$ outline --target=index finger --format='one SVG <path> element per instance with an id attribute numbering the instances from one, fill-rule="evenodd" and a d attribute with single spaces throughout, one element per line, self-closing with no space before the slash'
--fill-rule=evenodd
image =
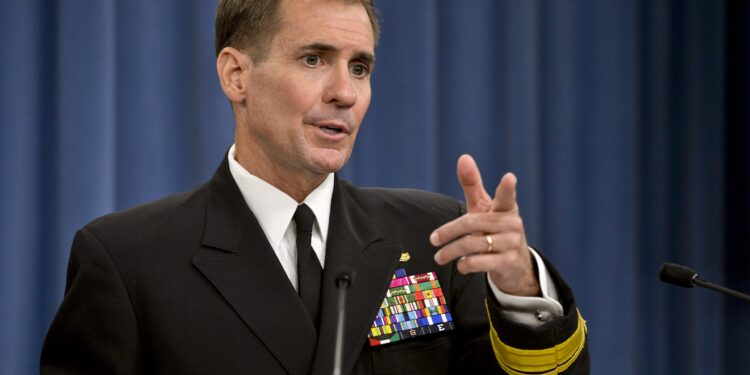
<path id="1" fill-rule="evenodd" d="M 465 196 L 467 209 L 468 213 L 481 212 L 486 212 L 489 208 L 491 204 L 491 198 L 484 188 L 479 170 L 477 165 L 473 158 L 468 153 L 460 156 L 457 165 L 457 173 L 459 181 Z"/>

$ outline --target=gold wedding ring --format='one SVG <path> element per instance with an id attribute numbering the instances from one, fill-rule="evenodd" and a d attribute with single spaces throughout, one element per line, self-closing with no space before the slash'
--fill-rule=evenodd
<path id="1" fill-rule="evenodd" d="M 485 239 L 487 244 L 487 250 L 484 252 L 488 253 L 491 253 L 493 250 L 493 240 L 491 236 L 489 235 L 485 235 Z"/>

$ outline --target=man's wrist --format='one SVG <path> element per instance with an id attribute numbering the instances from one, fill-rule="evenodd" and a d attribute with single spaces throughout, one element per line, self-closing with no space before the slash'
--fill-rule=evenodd
<path id="1" fill-rule="evenodd" d="M 542 260 L 533 248 L 529 247 L 533 262 L 536 265 L 538 278 L 539 288 L 541 292 L 541 296 L 534 297 L 511 295 L 500 290 L 492 281 L 488 273 L 487 280 L 492 294 L 501 307 L 503 315 L 510 320 L 527 325 L 536 326 L 540 325 L 554 318 L 563 316 L 564 312 L 562 306 L 558 300 L 558 296 L 556 288 Z"/>

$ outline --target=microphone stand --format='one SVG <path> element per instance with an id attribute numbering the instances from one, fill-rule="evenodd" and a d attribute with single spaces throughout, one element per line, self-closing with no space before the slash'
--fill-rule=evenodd
<path id="1" fill-rule="evenodd" d="M 338 311 L 335 342 L 334 366 L 333 375 L 342 375 L 342 361 L 343 341 L 343 337 L 345 318 L 346 294 L 351 283 L 351 276 L 347 273 L 341 273 L 336 280 L 336 284 L 338 291 L 338 302 L 337 311 Z"/>

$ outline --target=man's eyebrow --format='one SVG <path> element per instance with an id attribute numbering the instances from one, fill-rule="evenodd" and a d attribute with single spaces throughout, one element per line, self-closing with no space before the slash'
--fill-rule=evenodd
<path id="1" fill-rule="evenodd" d="M 301 51 L 329 52 L 339 52 L 340 49 L 332 45 L 324 43 L 318 43 L 316 42 L 300 47 Z M 363 51 L 360 51 L 355 54 L 355 58 L 369 65 L 375 65 L 375 56 L 371 53 Z"/>
<path id="2" fill-rule="evenodd" d="M 374 66 L 375 62 L 375 57 L 373 54 L 366 52 L 359 52 L 357 55 L 357 59 L 363 62 L 368 65 L 373 66 Z"/>

